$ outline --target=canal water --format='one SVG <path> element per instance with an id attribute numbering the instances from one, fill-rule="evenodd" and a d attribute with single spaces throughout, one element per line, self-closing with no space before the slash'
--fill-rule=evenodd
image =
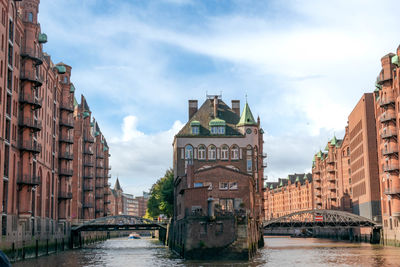
<path id="1" fill-rule="evenodd" d="M 203 261 L 186 261 L 176 256 L 156 240 L 148 239 L 131 239 L 123 238 L 111 239 L 101 243 L 94 244 L 80 250 L 72 250 L 58 253 L 36 259 L 32 259 L 14 263 L 13 266 L 18 267 L 28 266 L 59 267 L 65 266 L 72 267 L 95 266 L 121 266 L 125 267 L 134 266 L 144 267 L 149 266 L 153 267 L 164 266 L 258 266 L 319 266 L 380 266 L 400 266 L 400 248 L 379 246 L 361 243 L 353 243 L 339 242 L 325 239 L 277 237 L 273 238 L 265 238 L 265 247 L 261 249 L 256 257 L 249 262 Z"/>

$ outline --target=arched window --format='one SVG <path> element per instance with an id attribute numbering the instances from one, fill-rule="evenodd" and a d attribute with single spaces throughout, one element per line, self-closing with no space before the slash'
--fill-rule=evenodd
<path id="1" fill-rule="evenodd" d="M 215 160 L 216 158 L 216 147 L 213 145 L 211 145 L 208 150 L 208 160 Z"/>
<path id="2" fill-rule="evenodd" d="M 188 160 L 192 160 L 193 158 L 193 147 L 191 145 L 187 145 L 185 148 L 185 159 Z"/>
<path id="3" fill-rule="evenodd" d="M 201 160 L 205 160 L 206 158 L 206 147 L 204 145 L 200 145 L 198 148 L 198 159 Z"/>
<path id="4" fill-rule="evenodd" d="M 253 167 L 252 164 L 252 149 L 250 145 L 248 147 L 247 145 L 246 153 L 247 157 L 246 158 L 247 162 L 246 166 L 247 172 L 252 172 Z"/>
<path id="5" fill-rule="evenodd" d="M 33 14 L 34 13 L 30 12 L 28 14 L 28 20 L 29 22 L 33 22 Z"/>
<path id="6" fill-rule="evenodd" d="M 227 145 L 223 145 L 221 149 L 221 159 L 224 160 L 228 160 L 229 158 L 229 149 Z"/>
<path id="7" fill-rule="evenodd" d="M 231 159 L 234 160 L 238 160 L 239 158 L 239 150 L 238 146 L 234 145 L 231 149 Z"/>

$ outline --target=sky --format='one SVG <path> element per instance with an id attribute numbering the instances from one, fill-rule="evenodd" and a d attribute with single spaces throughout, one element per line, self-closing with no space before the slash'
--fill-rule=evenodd
<path id="1" fill-rule="evenodd" d="M 265 173 L 269 181 L 295 173 L 310 172 L 312 157 L 335 135 L 339 138 L 343 137 L 348 116 L 364 92 L 373 92 L 376 78 L 380 70 L 380 58 L 396 49 L 400 43 L 400 31 L 396 1 L 382 0 L 378 1 L 360 0 L 313 1 L 309 0 L 266 1 L 222 0 L 215 1 L 177 0 L 142 1 L 128 0 L 40 0 L 39 19 L 42 31 L 49 37 L 44 49 L 55 63 L 62 62 L 72 66 L 72 81 L 75 86 L 77 100 L 83 93 L 110 147 L 113 185 L 118 176 L 124 192 L 139 195 L 148 190 L 172 165 L 172 138 L 188 120 L 188 99 L 198 99 L 200 106 L 208 94 L 220 94 L 227 105 L 234 99 L 239 99 L 243 108 L 246 94 L 253 116 L 260 116 L 265 139 L 264 150 L 268 155 Z"/>

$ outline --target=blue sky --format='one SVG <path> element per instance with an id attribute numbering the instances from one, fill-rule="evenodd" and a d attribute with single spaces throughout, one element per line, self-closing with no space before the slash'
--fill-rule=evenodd
<path id="1" fill-rule="evenodd" d="M 207 94 L 218 94 L 222 91 L 223 99 L 227 104 L 232 99 L 240 99 L 244 103 L 246 94 L 254 115 L 259 115 L 265 132 L 265 150 L 269 155 L 266 173 L 270 179 L 285 177 L 288 173 L 310 171 L 312 154 L 324 146 L 331 136 L 342 137 L 348 116 L 363 92 L 371 92 L 380 67 L 380 57 L 395 50 L 400 43 L 396 1 L 341 0 L 335 1 L 290 0 L 286 1 L 223 1 L 168 0 L 152 1 L 104 0 L 41 0 L 39 15 L 42 31 L 49 35 L 45 49 L 56 63 L 61 61 L 72 66 L 72 80 L 75 84 L 77 97 L 84 94 L 110 146 L 113 181 L 119 175 L 124 191 L 137 195 L 146 190 L 172 165 L 172 137 L 187 120 L 187 99 L 198 99 L 201 104 Z"/>

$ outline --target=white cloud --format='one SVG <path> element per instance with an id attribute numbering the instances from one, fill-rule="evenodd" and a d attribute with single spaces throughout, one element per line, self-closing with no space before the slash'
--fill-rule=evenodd
<path id="1" fill-rule="evenodd" d="M 264 129 L 270 133 L 266 138 L 265 151 L 270 152 L 268 173 L 271 177 L 286 176 L 288 172 L 301 172 L 310 168 L 311 155 L 322 147 L 333 133 L 342 133 L 349 114 L 363 93 L 372 91 L 375 78 L 380 68 L 380 58 L 388 52 L 393 52 L 399 43 L 397 1 L 364 1 L 359 0 L 317 1 L 306 0 L 281 2 L 273 0 L 273 17 L 265 10 L 252 10 L 246 1 L 236 1 L 237 7 L 233 13 L 212 15 L 201 9 L 201 17 L 193 18 L 193 23 L 186 23 L 181 16 L 174 16 L 174 25 L 153 6 L 136 7 L 107 0 L 108 14 L 95 14 L 92 8 L 99 8 L 99 1 L 45 1 L 41 3 L 41 26 L 49 36 L 49 46 L 54 44 L 52 53 L 59 58 L 72 51 L 85 56 L 89 60 L 77 60 L 73 66 L 73 78 L 78 91 L 84 92 L 106 136 L 111 140 L 110 145 L 114 175 L 119 174 L 122 180 L 131 185 L 133 191 L 148 189 L 151 179 L 160 177 L 171 163 L 173 133 L 182 124 L 176 121 L 170 130 L 160 131 L 157 127 L 166 128 L 176 120 L 186 119 L 186 99 L 202 97 L 206 90 L 218 92 L 223 88 L 225 97 L 243 98 L 246 89 L 253 112 L 260 115 Z M 215 63 L 215 73 L 187 76 L 183 68 L 181 75 L 175 75 L 172 62 L 181 58 L 183 53 L 198 55 Z M 163 5 L 171 2 L 172 6 L 191 5 L 189 9 L 196 9 L 196 2 L 183 0 L 164 0 Z M 107 105 L 93 101 L 99 98 L 108 101 Z M 164 51 L 164 47 L 172 47 L 176 52 Z M 123 119 L 121 130 L 114 128 Z M 225 68 L 218 64 L 230 66 Z"/>
<path id="2" fill-rule="evenodd" d="M 165 171 L 172 166 L 172 144 L 174 136 L 184 125 L 179 121 L 175 121 L 170 129 L 164 131 L 160 131 L 153 134 L 146 134 L 137 129 L 138 117 L 131 115 L 124 117 L 123 123 L 121 127 L 122 131 L 122 136 L 112 138 L 109 144 L 112 155 L 110 160 L 112 167 L 113 182 L 118 175 L 124 192 L 132 193 L 136 195 L 141 195 L 142 191 L 148 191 L 155 181 L 164 175 Z"/>

